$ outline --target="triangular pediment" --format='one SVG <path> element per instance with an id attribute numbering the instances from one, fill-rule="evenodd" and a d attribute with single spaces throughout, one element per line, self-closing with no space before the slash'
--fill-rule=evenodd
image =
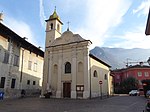
<path id="1" fill-rule="evenodd" d="M 74 43 L 82 41 L 86 41 L 86 40 L 82 38 L 79 34 L 74 34 L 70 31 L 66 31 L 60 36 L 62 37 L 60 37 L 55 40 L 54 41 L 51 46 L 54 46 L 64 44 Z"/>

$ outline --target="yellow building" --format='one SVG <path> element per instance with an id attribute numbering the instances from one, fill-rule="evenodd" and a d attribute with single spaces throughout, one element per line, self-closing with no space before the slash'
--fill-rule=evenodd
<path id="1" fill-rule="evenodd" d="M 4 91 L 5 95 L 6 98 L 15 97 L 19 97 L 22 89 L 26 90 L 27 95 L 35 94 L 36 93 L 40 90 L 42 85 L 43 71 L 44 52 L 37 47 L 30 43 L 25 40 L 25 38 L 23 38 L 18 35 L 10 29 L 0 22 L 0 91 Z"/>
<path id="2" fill-rule="evenodd" d="M 47 24 L 46 31 L 46 36 L 44 62 L 43 83 L 42 90 L 42 94 L 44 94 L 49 91 L 53 92 L 52 93 L 52 97 L 59 98 L 66 98 L 64 97 L 73 98 L 82 98 L 86 99 L 86 98 L 102 96 L 109 95 L 110 93 L 110 85 L 109 81 L 110 75 L 110 65 L 104 62 L 93 55 L 89 53 L 89 46 L 93 43 L 89 40 L 87 40 L 83 38 L 78 34 L 73 34 L 69 29 L 69 27 L 63 34 L 61 30 L 63 22 L 62 24 L 61 20 L 54 9 L 54 13 L 50 16 L 48 20 L 46 20 Z M 100 82 L 102 83 L 100 89 Z"/>

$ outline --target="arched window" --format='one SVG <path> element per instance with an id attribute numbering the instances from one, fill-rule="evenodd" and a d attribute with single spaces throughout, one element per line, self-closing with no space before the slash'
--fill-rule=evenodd
<path id="1" fill-rule="evenodd" d="M 60 29 L 60 27 L 58 23 L 57 25 L 57 31 L 61 30 Z"/>
<path id="2" fill-rule="evenodd" d="M 68 62 L 66 62 L 65 67 L 65 73 L 71 73 L 71 64 Z"/>
<path id="3" fill-rule="evenodd" d="M 83 64 L 84 63 L 80 62 L 78 64 L 78 72 L 83 72 Z"/>
<path id="4" fill-rule="evenodd" d="M 57 74 L 58 70 L 58 68 L 56 64 L 54 66 L 54 74 Z"/>
<path id="5" fill-rule="evenodd" d="M 53 23 L 50 24 L 51 28 L 52 30 L 53 28 Z"/>
<path id="6" fill-rule="evenodd" d="M 93 74 L 93 77 L 98 77 L 96 69 Z"/>
<path id="7" fill-rule="evenodd" d="M 104 79 L 107 80 L 107 75 L 105 73 Z"/>

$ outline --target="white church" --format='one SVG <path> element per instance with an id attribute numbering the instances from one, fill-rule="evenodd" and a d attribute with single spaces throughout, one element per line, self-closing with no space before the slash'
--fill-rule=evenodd
<path id="1" fill-rule="evenodd" d="M 89 53 L 89 48 L 92 43 L 90 40 L 87 40 L 83 38 L 78 34 L 74 34 L 73 32 L 69 31 L 69 27 L 65 32 L 62 33 L 62 26 L 63 24 L 55 9 L 53 13 L 46 22 L 47 22 L 46 31 L 45 53 L 44 56 L 44 64 L 42 92 L 42 94 L 44 94 L 48 91 L 52 91 L 52 97 L 57 98 L 75 98 L 73 99 L 79 98 L 84 99 L 101 96 L 113 94 L 112 78 L 110 74 L 110 68 L 111 66 L 98 58 L 92 54 Z"/>

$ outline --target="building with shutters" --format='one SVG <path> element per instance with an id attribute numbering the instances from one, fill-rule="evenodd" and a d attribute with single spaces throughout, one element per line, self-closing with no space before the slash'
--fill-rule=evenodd
<path id="1" fill-rule="evenodd" d="M 43 66 L 44 52 L 37 47 L 25 40 L 26 39 L 21 37 L 13 31 L 1 22 L 0 23 L 0 91 L 4 91 L 5 97 L 6 98 L 19 97 L 20 95 L 21 90 L 23 89 L 26 91 L 26 95 L 30 95 L 35 94 L 40 91 L 42 85 L 43 71 Z"/>

